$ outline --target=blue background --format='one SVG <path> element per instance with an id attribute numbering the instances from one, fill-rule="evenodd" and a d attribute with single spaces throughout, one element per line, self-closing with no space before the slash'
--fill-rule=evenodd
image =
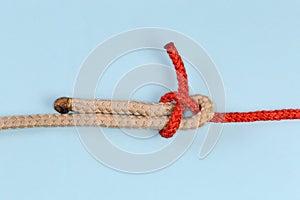
<path id="1" fill-rule="evenodd" d="M 300 2 L 295 0 L 277 1 L 190 1 L 105 1 L 54 1 L 1 1 L 0 12 L 0 89 L 1 93 L 0 104 L 1 115 L 44 113 L 52 113 L 52 103 L 58 96 L 71 96 L 75 80 L 82 63 L 91 50 L 101 42 L 115 34 L 138 27 L 151 26 L 169 28 L 186 34 L 203 46 L 214 61 L 222 77 L 226 91 L 227 111 L 244 111 L 261 109 L 300 108 L 299 50 L 300 46 Z M 274 122 L 276 123 L 230 124 L 226 125 L 221 138 L 213 152 L 205 160 L 198 160 L 197 155 L 202 136 L 198 136 L 194 144 L 181 159 L 169 167 L 154 173 L 139 175 L 133 175 L 115 171 L 100 164 L 90 156 L 82 146 L 74 128 L 10 130 L 1 132 L 0 137 L 0 199 L 92 199 L 242 199 L 300 199 L 300 193 L 300 146 L 299 121 L 287 122 Z"/>

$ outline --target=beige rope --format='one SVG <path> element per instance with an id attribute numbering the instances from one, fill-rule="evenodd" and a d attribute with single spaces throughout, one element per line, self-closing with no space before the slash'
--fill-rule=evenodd
<path id="1" fill-rule="evenodd" d="M 42 127 L 54 127 L 77 126 L 99 126 L 108 127 L 131 128 L 138 128 L 161 129 L 166 125 L 175 105 L 171 103 L 159 103 L 155 104 L 151 103 L 145 103 L 133 101 L 121 101 L 99 100 L 90 100 L 66 98 L 59 98 L 54 105 L 55 109 L 61 113 L 73 112 L 70 114 L 44 114 L 21 116 L 14 116 L 0 117 L 0 130 L 7 129 L 23 128 Z M 202 126 L 211 120 L 214 114 L 213 111 L 213 105 L 211 101 L 207 96 L 195 95 L 191 97 L 197 101 L 201 107 L 201 111 L 197 114 L 191 117 L 183 118 L 180 125 L 180 129 L 194 129 Z"/>

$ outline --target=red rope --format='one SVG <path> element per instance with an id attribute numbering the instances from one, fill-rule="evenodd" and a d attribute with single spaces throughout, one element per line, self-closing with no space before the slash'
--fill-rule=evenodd
<path id="1" fill-rule="evenodd" d="M 268 111 L 262 110 L 264 111 L 245 112 L 241 112 L 223 113 L 215 113 L 213 117 L 210 121 L 211 122 L 221 123 L 240 122 L 245 122 L 266 121 L 272 121 L 287 120 L 300 119 L 300 109 L 284 109 L 282 110 L 278 110 Z"/>
<path id="2" fill-rule="evenodd" d="M 171 115 L 167 125 L 161 130 L 159 132 L 162 137 L 169 138 L 175 134 L 179 127 L 184 111 L 188 108 L 195 114 L 199 112 L 200 108 L 197 102 L 196 102 L 189 96 L 188 81 L 186 71 L 182 60 L 176 48 L 173 43 L 168 43 L 164 48 L 166 49 L 169 56 L 172 61 L 175 68 L 177 77 L 178 85 L 178 92 L 170 92 L 166 94 L 161 97 L 160 102 L 170 102 L 175 101 L 176 105 Z"/>
<path id="3" fill-rule="evenodd" d="M 188 108 L 196 115 L 200 110 L 199 106 L 189 95 L 188 80 L 184 64 L 176 48 L 172 42 L 167 44 L 164 48 L 166 49 L 169 56 L 172 61 L 176 71 L 178 84 L 178 92 L 170 92 L 166 94 L 161 97 L 160 102 L 176 102 L 176 105 L 173 111 L 167 124 L 163 129 L 159 131 L 162 137 L 169 138 L 173 136 L 179 128 L 181 120 L 183 116 L 184 111 Z M 246 112 L 217 113 L 216 112 L 210 122 L 220 123 L 241 122 L 268 121 L 283 120 L 287 120 L 300 119 L 300 109 L 284 109 L 282 110 L 264 111 Z"/>

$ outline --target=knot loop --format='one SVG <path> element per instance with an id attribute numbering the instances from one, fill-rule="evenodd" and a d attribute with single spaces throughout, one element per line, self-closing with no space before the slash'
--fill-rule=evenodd
<path id="1" fill-rule="evenodd" d="M 189 95 L 188 80 L 184 64 L 173 42 L 171 42 L 164 46 L 165 50 L 166 49 L 169 56 L 173 63 L 176 72 L 178 84 L 178 92 L 171 92 L 167 93 L 161 97 L 160 102 L 166 103 L 167 102 L 176 102 L 174 109 L 166 126 L 161 130 L 159 132 L 162 137 L 169 138 L 173 136 L 179 128 L 184 112 L 187 108 L 191 110 L 196 115 L 201 109 L 198 103 L 193 99 Z"/>

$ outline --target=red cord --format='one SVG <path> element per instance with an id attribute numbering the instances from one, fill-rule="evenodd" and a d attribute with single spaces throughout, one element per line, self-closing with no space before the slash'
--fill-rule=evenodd
<path id="1" fill-rule="evenodd" d="M 179 127 L 184 111 L 188 108 L 195 114 L 199 112 L 200 108 L 197 102 L 192 99 L 189 95 L 188 82 L 186 71 L 182 60 L 176 48 L 172 42 L 167 44 L 163 47 L 166 49 L 169 56 L 172 61 L 175 68 L 177 77 L 178 85 L 178 92 L 170 92 L 166 94 L 161 97 L 160 102 L 170 102 L 175 101 L 176 105 L 171 115 L 167 125 L 161 130 L 159 132 L 162 137 L 169 138 L 175 134 Z"/>
<path id="2" fill-rule="evenodd" d="M 272 121 L 287 120 L 300 119 L 300 109 L 284 109 L 282 110 L 278 110 L 268 111 L 262 110 L 264 111 L 245 112 L 241 112 L 223 113 L 215 113 L 213 117 L 210 121 L 211 122 L 220 123 L 241 122 L 245 122 L 266 121 Z"/>
<path id="3" fill-rule="evenodd" d="M 178 84 L 178 92 L 170 92 L 161 97 L 160 102 L 176 102 L 176 105 L 174 109 L 166 126 L 161 130 L 159 132 L 162 137 L 169 138 L 173 136 L 179 128 L 181 120 L 183 116 L 184 111 L 188 108 L 196 115 L 200 110 L 199 105 L 189 96 L 188 81 L 186 71 L 182 60 L 176 48 L 172 42 L 167 44 L 164 48 L 166 49 L 169 56 L 172 61 L 176 71 Z M 214 115 L 210 122 L 219 123 L 242 122 L 267 121 L 283 120 L 287 120 L 300 119 L 300 109 L 284 109 L 282 110 L 264 111 L 244 112 L 218 113 L 214 113 Z"/>

